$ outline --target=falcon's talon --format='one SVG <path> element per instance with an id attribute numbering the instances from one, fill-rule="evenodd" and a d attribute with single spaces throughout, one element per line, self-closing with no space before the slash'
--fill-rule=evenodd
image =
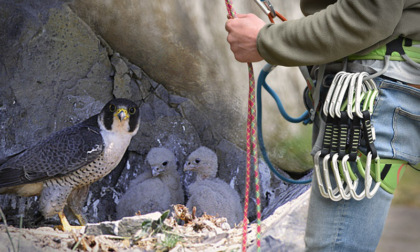
<path id="1" fill-rule="evenodd" d="M 54 229 L 60 230 L 64 232 L 72 232 L 74 230 L 79 230 L 85 227 L 83 226 L 72 226 L 70 225 L 62 227 L 64 226 L 62 225 L 58 225 L 54 226 Z"/>
<path id="2" fill-rule="evenodd" d="M 81 214 L 74 214 L 78 220 L 80 225 L 82 226 L 86 226 L 86 222 L 84 218 Z"/>
<path id="3" fill-rule="evenodd" d="M 76 226 L 71 226 L 68 221 L 66 217 L 63 212 L 59 212 L 58 215 L 62 224 L 54 227 L 65 232 L 69 232 L 76 229 L 81 229 L 86 225 Z M 77 215 L 76 216 L 77 218 Z"/>

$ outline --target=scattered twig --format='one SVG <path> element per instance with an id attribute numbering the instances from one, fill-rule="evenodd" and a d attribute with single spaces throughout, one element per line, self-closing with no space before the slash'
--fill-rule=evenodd
<path id="1" fill-rule="evenodd" d="M 15 247 L 10 233 L 8 227 L 7 223 L 6 218 L 0 206 L 0 213 L 4 223 L 6 229 L 6 233 L 7 233 L 12 246 L 13 251 L 16 252 L 17 252 Z"/>
<path id="2" fill-rule="evenodd" d="M 77 240 L 76 244 L 74 246 L 72 249 L 72 251 L 75 251 L 80 244 L 82 240 L 86 237 L 86 234 L 83 234 L 81 238 Z"/>

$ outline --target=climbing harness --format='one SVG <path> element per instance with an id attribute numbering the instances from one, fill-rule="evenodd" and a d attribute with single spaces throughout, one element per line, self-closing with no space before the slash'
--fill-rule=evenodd
<path id="1" fill-rule="evenodd" d="M 322 149 L 314 154 L 314 170 L 321 195 L 334 201 L 354 199 L 372 198 L 380 187 L 391 193 L 395 190 L 396 185 L 404 171 L 407 162 L 400 160 L 380 159 L 374 146 L 375 134 L 374 128 L 371 122 L 371 117 L 375 100 L 378 94 L 378 90 L 373 79 L 383 74 L 387 71 L 391 60 L 405 61 L 420 70 L 420 43 L 406 38 L 397 38 L 386 45 L 363 56 L 351 56 L 346 59 L 343 65 L 347 69 L 347 60 L 379 59 L 384 61 L 383 69 L 375 73 L 365 71 L 364 67 L 358 67 L 362 70 L 351 72 L 340 71 L 336 74 L 328 90 L 325 100 L 321 100 L 321 92 L 325 79 L 326 65 L 319 66 L 316 80 L 318 84 L 313 81 L 307 67 L 298 67 L 307 83 L 304 96 L 307 111 L 297 118 L 290 117 L 284 109 L 279 98 L 266 82 L 266 77 L 276 67 L 268 64 L 262 69 L 258 78 L 257 89 L 257 116 L 258 140 L 262 156 L 272 172 L 284 182 L 302 184 L 311 182 L 311 180 L 300 181 L 287 178 L 274 168 L 269 159 L 265 148 L 262 133 L 262 109 L 261 94 L 262 86 L 273 97 L 282 116 L 290 122 L 307 124 L 313 122 L 317 114 L 321 114 L 321 124 L 318 142 L 322 141 Z M 287 20 L 272 8 L 273 7 L 269 1 L 254 0 L 273 23 L 273 18 L 277 16 L 283 21 Z M 365 146 L 366 151 L 360 151 L 361 146 Z M 362 191 L 358 191 L 358 187 L 363 188 Z M 391 170 L 393 166 L 398 166 Z"/>
<path id="2" fill-rule="evenodd" d="M 246 251 L 247 236 L 248 216 L 249 195 L 250 185 L 250 179 L 251 167 L 253 167 L 255 179 L 256 202 L 257 208 L 257 251 L 260 251 L 261 247 L 261 211 L 259 174 L 258 167 L 257 139 L 256 136 L 256 115 L 255 88 L 255 82 L 254 78 L 253 67 L 251 63 L 247 63 L 248 67 L 249 79 L 249 87 L 248 108 L 247 131 L 246 137 L 247 139 L 247 160 L 246 183 L 246 187 L 244 203 L 243 233 L 242 246 L 242 251 Z M 228 12 L 228 18 L 236 18 L 236 13 L 230 1 L 229 0 L 225 0 L 226 7 Z"/>

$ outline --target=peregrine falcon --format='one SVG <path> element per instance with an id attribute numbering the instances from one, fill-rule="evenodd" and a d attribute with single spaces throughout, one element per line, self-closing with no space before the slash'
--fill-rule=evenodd
<path id="1" fill-rule="evenodd" d="M 64 231 L 68 231 L 75 227 L 70 226 L 63 212 L 66 203 L 82 225 L 86 225 L 81 210 L 85 202 L 88 190 L 90 184 L 102 178 L 112 171 L 121 160 L 132 138 L 139 129 L 140 119 L 138 106 L 132 101 L 125 99 L 115 99 L 108 102 L 104 107 L 101 112 L 78 124 L 61 130 L 53 134 L 44 140 L 16 155 L 0 165 L 0 194 L 9 193 L 27 197 L 40 195 L 40 210 L 45 218 L 58 214 Z"/>

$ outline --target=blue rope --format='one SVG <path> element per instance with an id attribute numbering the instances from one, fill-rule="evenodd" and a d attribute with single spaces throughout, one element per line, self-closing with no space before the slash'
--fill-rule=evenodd
<path id="1" fill-rule="evenodd" d="M 272 172 L 279 178 L 284 181 L 288 183 L 299 184 L 306 184 L 311 183 L 311 179 L 307 180 L 294 180 L 286 177 L 281 174 L 275 169 L 270 161 L 266 151 L 263 139 L 262 124 L 262 107 L 261 90 L 263 86 L 267 91 L 275 100 L 277 104 L 279 110 L 283 117 L 290 122 L 294 123 L 298 123 L 303 122 L 304 124 L 308 123 L 310 119 L 308 111 L 305 111 L 300 117 L 296 118 L 290 117 L 285 110 L 282 104 L 280 99 L 274 91 L 270 88 L 266 82 L 266 78 L 271 71 L 274 67 L 268 63 L 261 71 L 258 78 L 257 87 L 257 118 L 258 138 L 260 149 L 263 157 Z"/>

